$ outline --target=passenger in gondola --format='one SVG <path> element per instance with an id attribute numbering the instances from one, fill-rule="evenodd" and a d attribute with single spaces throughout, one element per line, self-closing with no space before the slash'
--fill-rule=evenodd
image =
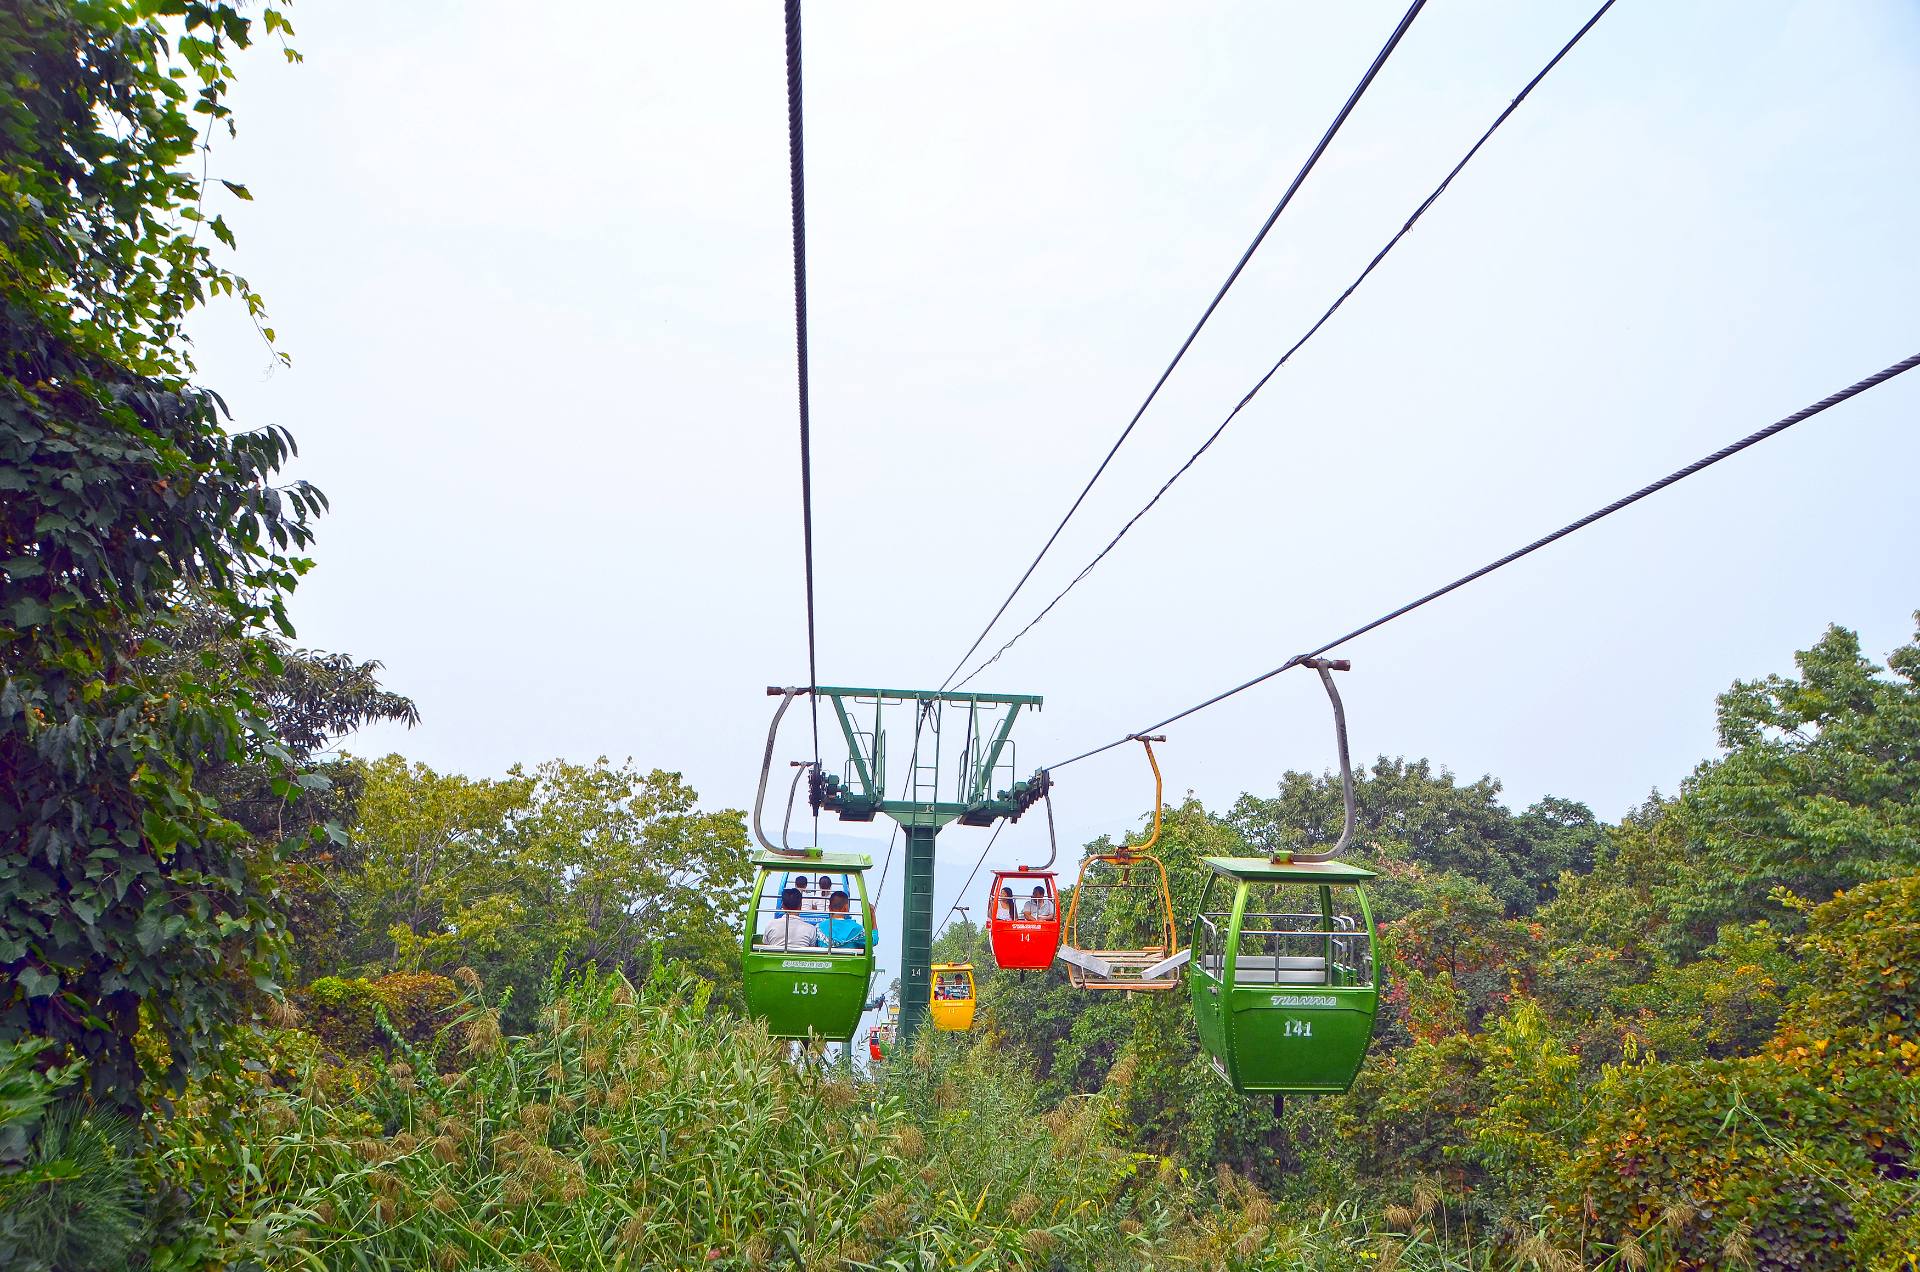
<path id="1" fill-rule="evenodd" d="M 793 885 L 798 889 L 801 899 L 800 912 L 810 915 L 823 915 L 827 913 L 828 903 L 829 880 L 827 876 L 823 875 L 817 879 L 817 891 L 815 881 L 806 876 L 799 876 Z M 818 919 L 811 920 L 817 923 Z"/>
<path id="2" fill-rule="evenodd" d="M 1010 886 L 1003 886 L 996 904 L 996 918 L 1003 918 L 1014 921 L 1020 917 L 1018 904 Z"/>
<path id="3" fill-rule="evenodd" d="M 866 948 L 867 936 L 866 926 L 850 917 L 850 901 L 847 892 L 835 890 L 829 898 L 827 916 L 820 926 L 821 943 L 831 949 L 862 950 Z"/>
<path id="4" fill-rule="evenodd" d="M 1057 913 L 1054 901 L 1047 895 L 1044 886 L 1036 885 L 1032 890 L 1032 897 L 1022 906 L 1021 917 L 1026 920 L 1048 921 L 1055 918 Z"/>
<path id="5" fill-rule="evenodd" d="M 816 948 L 821 944 L 819 928 L 799 916 L 803 900 L 798 887 L 789 887 L 781 892 L 779 913 L 759 939 L 759 944 L 783 949 L 804 948 Z"/>

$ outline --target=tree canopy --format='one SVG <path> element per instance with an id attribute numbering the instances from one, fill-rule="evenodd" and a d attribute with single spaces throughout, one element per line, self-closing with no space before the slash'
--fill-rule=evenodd
<path id="1" fill-rule="evenodd" d="M 180 324 L 210 295 L 239 296 L 257 318 L 265 311 L 245 281 L 215 261 L 210 241 L 233 243 L 192 158 L 208 126 L 232 127 L 226 100 L 233 55 L 252 41 L 255 22 L 228 3 L 51 2 L 0 8 L 0 75 L 9 86 L 0 119 L 0 533 L 0 799 L 0 1042 L 35 1036 L 86 1062 L 93 1092 L 137 1111 L 145 1071 L 133 1041 L 145 1020 L 164 1041 L 158 1074 L 174 1090 L 220 1054 L 214 1042 L 256 986 L 268 986 L 278 921 L 242 832 L 195 783 L 196 772 L 278 744 L 234 667 L 152 668 L 142 636 L 192 593 L 218 614 L 241 666 L 274 668 L 268 628 L 290 634 L 285 598 L 311 563 L 302 554 L 325 499 L 303 482 L 277 482 L 295 448 L 283 429 L 229 433 L 219 397 L 195 385 Z M 261 19 L 270 30 L 285 23 L 272 9 Z"/>

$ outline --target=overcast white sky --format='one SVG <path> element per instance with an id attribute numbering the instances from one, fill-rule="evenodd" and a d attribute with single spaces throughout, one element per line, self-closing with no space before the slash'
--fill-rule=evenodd
<path id="1" fill-rule="evenodd" d="M 781 11 L 778 5 L 317 0 L 297 8 L 303 67 L 257 58 L 240 88 L 241 139 L 215 149 L 214 175 L 248 183 L 258 201 L 226 210 L 295 367 L 274 373 L 236 313 L 202 323 L 201 370 L 246 425 L 285 424 L 333 505 L 295 610 L 303 643 L 381 660 L 424 722 L 351 742 L 479 776 L 545 757 L 623 757 L 684 772 L 711 805 L 749 803 L 773 682 L 804 682 Z M 1062 759 L 1223 689 L 1919 348 L 1920 14 L 1911 4 L 1623 1 L 1513 119 L 1396 254 L 1101 568 L 976 687 L 1047 695 L 1018 733 L 1021 768 Z M 1400 3 L 812 3 L 805 14 L 820 670 L 823 683 L 936 686 L 1120 429 L 1401 13 Z M 1877 657 L 1908 637 L 1916 605 L 1920 372 L 1860 399 L 1351 646 L 1345 687 L 1356 753 L 1425 756 L 1463 776 L 1498 775 L 1517 808 L 1551 791 L 1611 817 L 1712 752 L 1712 700 L 1732 679 L 1779 671 L 1832 620 L 1857 628 Z M 1339 290 L 1593 6 L 1585 0 L 1434 0 L 1021 601 L 1020 622 L 1080 567 Z M 1326 708 L 1313 678 L 1293 674 L 1177 726 L 1163 754 L 1170 785 L 1216 806 L 1333 759 Z M 1073 841 L 1136 824 L 1149 796 L 1131 747 L 1061 774 L 1062 833 Z M 942 839 L 942 909 L 987 833 L 957 828 Z M 1030 818 L 1001 839 L 1010 862 L 1045 832 Z"/>

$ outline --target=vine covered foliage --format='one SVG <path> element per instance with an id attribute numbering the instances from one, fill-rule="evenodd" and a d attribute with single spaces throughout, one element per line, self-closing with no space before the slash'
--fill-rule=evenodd
<path id="1" fill-rule="evenodd" d="M 294 447 L 281 429 L 229 433 L 218 397 L 193 385 L 181 324 L 209 296 L 238 296 L 258 322 L 264 310 L 245 281 L 215 261 L 214 245 L 234 242 L 223 214 L 210 210 L 201 149 L 232 122 L 226 101 L 231 57 L 252 40 L 256 22 L 230 3 L 48 0 L 0 7 L 0 290 L 0 822 L 0 1043 L 32 1036 L 55 1044 L 46 1061 L 84 1060 L 91 1093 L 137 1114 L 147 1077 L 174 1091 L 220 1057 L 216 1039 L 269 977 L 277 922 L 248 839 L 195 783 L 197 770 L 276 748 L 238 674 L 215 665 L 160 674 L 142 663 L 154 629 L 192 594 L 217 611 L 245 670 L 272 671 L 278 661 L 265 631 L 289 632 L 285 598 L 309 563 L 302 555 L 325 500 L 305 483 L 275 484 Z M 134 1042 L 144 1023 L 159 1041 L 143 1053 Z M 243 185 L 219 183 L 226 199 L 247 199 Z M 265 27 L 284 31 L 284 16 L 266 10 Z"/>

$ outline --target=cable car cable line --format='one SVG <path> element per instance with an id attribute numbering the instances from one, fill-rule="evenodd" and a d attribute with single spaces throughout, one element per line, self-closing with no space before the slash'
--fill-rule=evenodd
<path id="1" fill-rule="evenodd" d="M 1331 143 L 1427 1 L 1414 0 L 1298 172 L 1163 371 L 1051 534 L 988 622 L 942 682 L 941 690 L 947 689 L 1004 614 L 1046 556 L 1172 374 Z"/>
<path id="2" fill-rule="evenodd" d="M 1009 823 L 1003 818 L 996 823 L 994 833 L 989 839 L 975 865 L 957 893 L 955 901 L 943 917 L 940 931 L 935 933 L 935 940 L 944 932 L 952 917 L 958 912 L 961 902 L 965 900 L 974 879 L 1004 827 Z"/>
<path id="3" fill-rule="evenodd" d="M 1208 450 L 1277 373 L 1324 326 L 1424 216 L 1493 135 L 1535 89 L 1612 7 L 1616 0 L 1607 0 L 1510 102 L 1366 266 L 1302 336 L 1259 379 L 1200 446 L 1121 528 L 1110 541 L 1023 627 L 956 684 L 955 689 L 965 685 L 998 660 L 1052 611 L 1060 601 L 1093 571 L 1161 498 Z"/>
<path id="4" fill-rule="evenodd" d="M 809 375 L 807 300 L 800 0 L 787 0 L 785 8 L 786 60 L 792 232 L 794 268 L 797 380 L 809 690 L 818 686 L 811 481 Z M 810 696 L 814 757 L 820 756 L 818 696 Z"/>
<path id="5" fill-rule="evenodd" d="M 1718 450 L 1485 565 L 1278 666 L 1144 728 L 1047 767 L 1051 771 L 1126 744 L 1143 733 L 1151 733 L 1208 708 L 1320 656 L 1401 617 L 1639 501 L 1920 365 L 1920 353 L 1916 353 Z"/>

